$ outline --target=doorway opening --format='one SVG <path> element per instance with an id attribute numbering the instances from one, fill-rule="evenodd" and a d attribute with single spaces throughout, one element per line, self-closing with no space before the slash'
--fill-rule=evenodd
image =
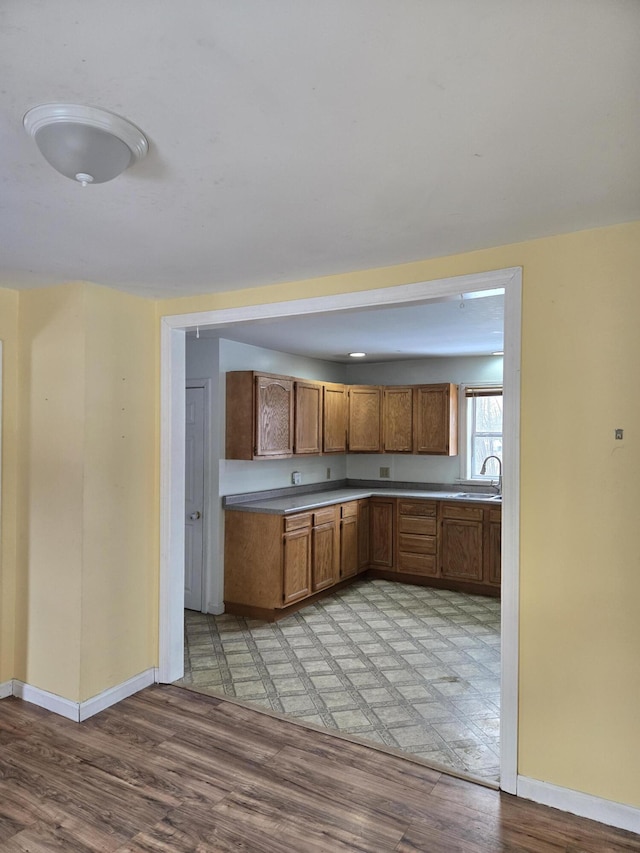
<path id="1" fill-rule="evenodd" d="M 499 288 L 505 289 L 505 339 L 504 382 L 505 404 L 504 455 L 505 460 L 503 526 L 502 642 L 501 739 L 501 788 L 515 793 L 517 726 L 517 626 L 518 512 L 520 313 L 521 270 L 517 268 L 468 276 L 332 297 L 323 297 L 198 314 L 167 317 L 162 320 L 162 477 L 161 481 L 162 541 L 160 636 L 160 681 L 173 682 L 182 676 L 183 658 L 183 634 L 184 488 L 184 437 L 185 331 L 208 325 L 220 327 L 265 317 L 283 317 L 369 307 L 373 305 L 400 305 L 421 302 L 462 293 Z"/>

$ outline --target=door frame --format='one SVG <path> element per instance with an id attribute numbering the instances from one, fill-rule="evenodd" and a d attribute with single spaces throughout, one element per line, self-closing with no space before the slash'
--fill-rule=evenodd
<path id="1" fill-rule="evenodd" d="M 220 328 L 243 321 L 338 311 L 348 309 L 399 305 L 497 288 L 505 289 L 504 338 L 504 425 L 503 429 L 504 459 L 502 530 L 501 703 L 500 746 L 500 788 L 510 793 L 516 794 L 518 729 L 520 449 L 520 394 L 522 267 L 512 268 L 343 294 L 161 317 L 160 482 L 160 551 L 159 658 L 158 681 L 168 684 L 182 677 L 184 646 L 183 628 L 184 544 L 185 341 L 186 331 L 209 326 Z"/>
<path id="2" fill-rule="evenodd" d="M 211 580 L 208 575 L 207 568 L 211 551 L 210 507 L 211 503 L 211 496 L 207 486 L 210 482 L 210 455 L 211 449 L 210 445 L 211 401 L 211 382 L 209 378 L 199 379 L 186 379 L 185 389 L 203 389 L 203 417 L 204 421 L 203 452 L 203 475 L 204 479 L 203 492 L 203 516 L 202 559 L 201 592 L 201 612 L 208 612 L 207 607 L 210 597 Z"/>

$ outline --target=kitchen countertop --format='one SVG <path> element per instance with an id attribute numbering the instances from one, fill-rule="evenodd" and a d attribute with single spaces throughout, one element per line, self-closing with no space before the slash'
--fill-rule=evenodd
<path id="1" fill-rule="evenodd" d="M 316 509 L 324 506 L 372 497 L 382 497 L 449 500 L 501 505 L 501 497 L 493 494 L 446 491 L 427 491 L 398 488 L 370 488 L 348 487 L 310 493 L 252 500 L 235 503 L 226 503 L 224 507 L 226 510 L 283 515 Z"/>

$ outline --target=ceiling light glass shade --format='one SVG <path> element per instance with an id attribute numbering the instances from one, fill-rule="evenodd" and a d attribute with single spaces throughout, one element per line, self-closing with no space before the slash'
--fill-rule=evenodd
<path id="1" fill-rule="evenodd" d="M 49 104 L 38 106 L 28 111 L 23 118 L 25 129 L 34 139 L 45 159 L 60 173 L 83 184 L 106 182 L 118 176 L 135 161 L 143 158 L 148 150 L 148 142 L 140 129 L 118 115 L 98 108 L 66 104 Z"/>

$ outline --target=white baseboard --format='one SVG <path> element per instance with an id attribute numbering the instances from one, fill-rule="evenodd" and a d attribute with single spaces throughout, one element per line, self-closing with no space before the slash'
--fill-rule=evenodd
<path id="1" fill-rule="evenodd" d="M 114 687 L 110 688 L 95 696 L 81 703 L 79 707 L 79 721 L 83 721 L 105 709 L 157 682 L 157 673 L 155 668 L 151 668 Z"/>
<path id="2" fill-rule="evenodd" d="M 214 615 L 221 615 L 225 612 L 224 609 L 224 603 L 217 603 L 209 602 L 206 609 L 206 613 Z"/>
<path id="3" fill-rule="evenodd" d="M 80 722 L 92 716 L 158 681 L 158 673 L 156 668 L 151 668 L 83 702 L 74 702 L 65 698 L 17 680 L 0 685 L 0 699 L 12 695 L 76 722 Z"/>
<path id="4" fill-rule="evenodd" d="M 640 834 L 640 809 L 541 781 L 518 775 L 517 782 L 517 796 L 527 799 L 612 826 Z"/>
<path id="5" fill-rule="evenodd" d="M 36 705 L 64 717 L 77 722 L 79 721 L 79 703 L 69 700 L 57 695 L 15 679 L 13 682 L 13 695 L 23 700 Z"/>

